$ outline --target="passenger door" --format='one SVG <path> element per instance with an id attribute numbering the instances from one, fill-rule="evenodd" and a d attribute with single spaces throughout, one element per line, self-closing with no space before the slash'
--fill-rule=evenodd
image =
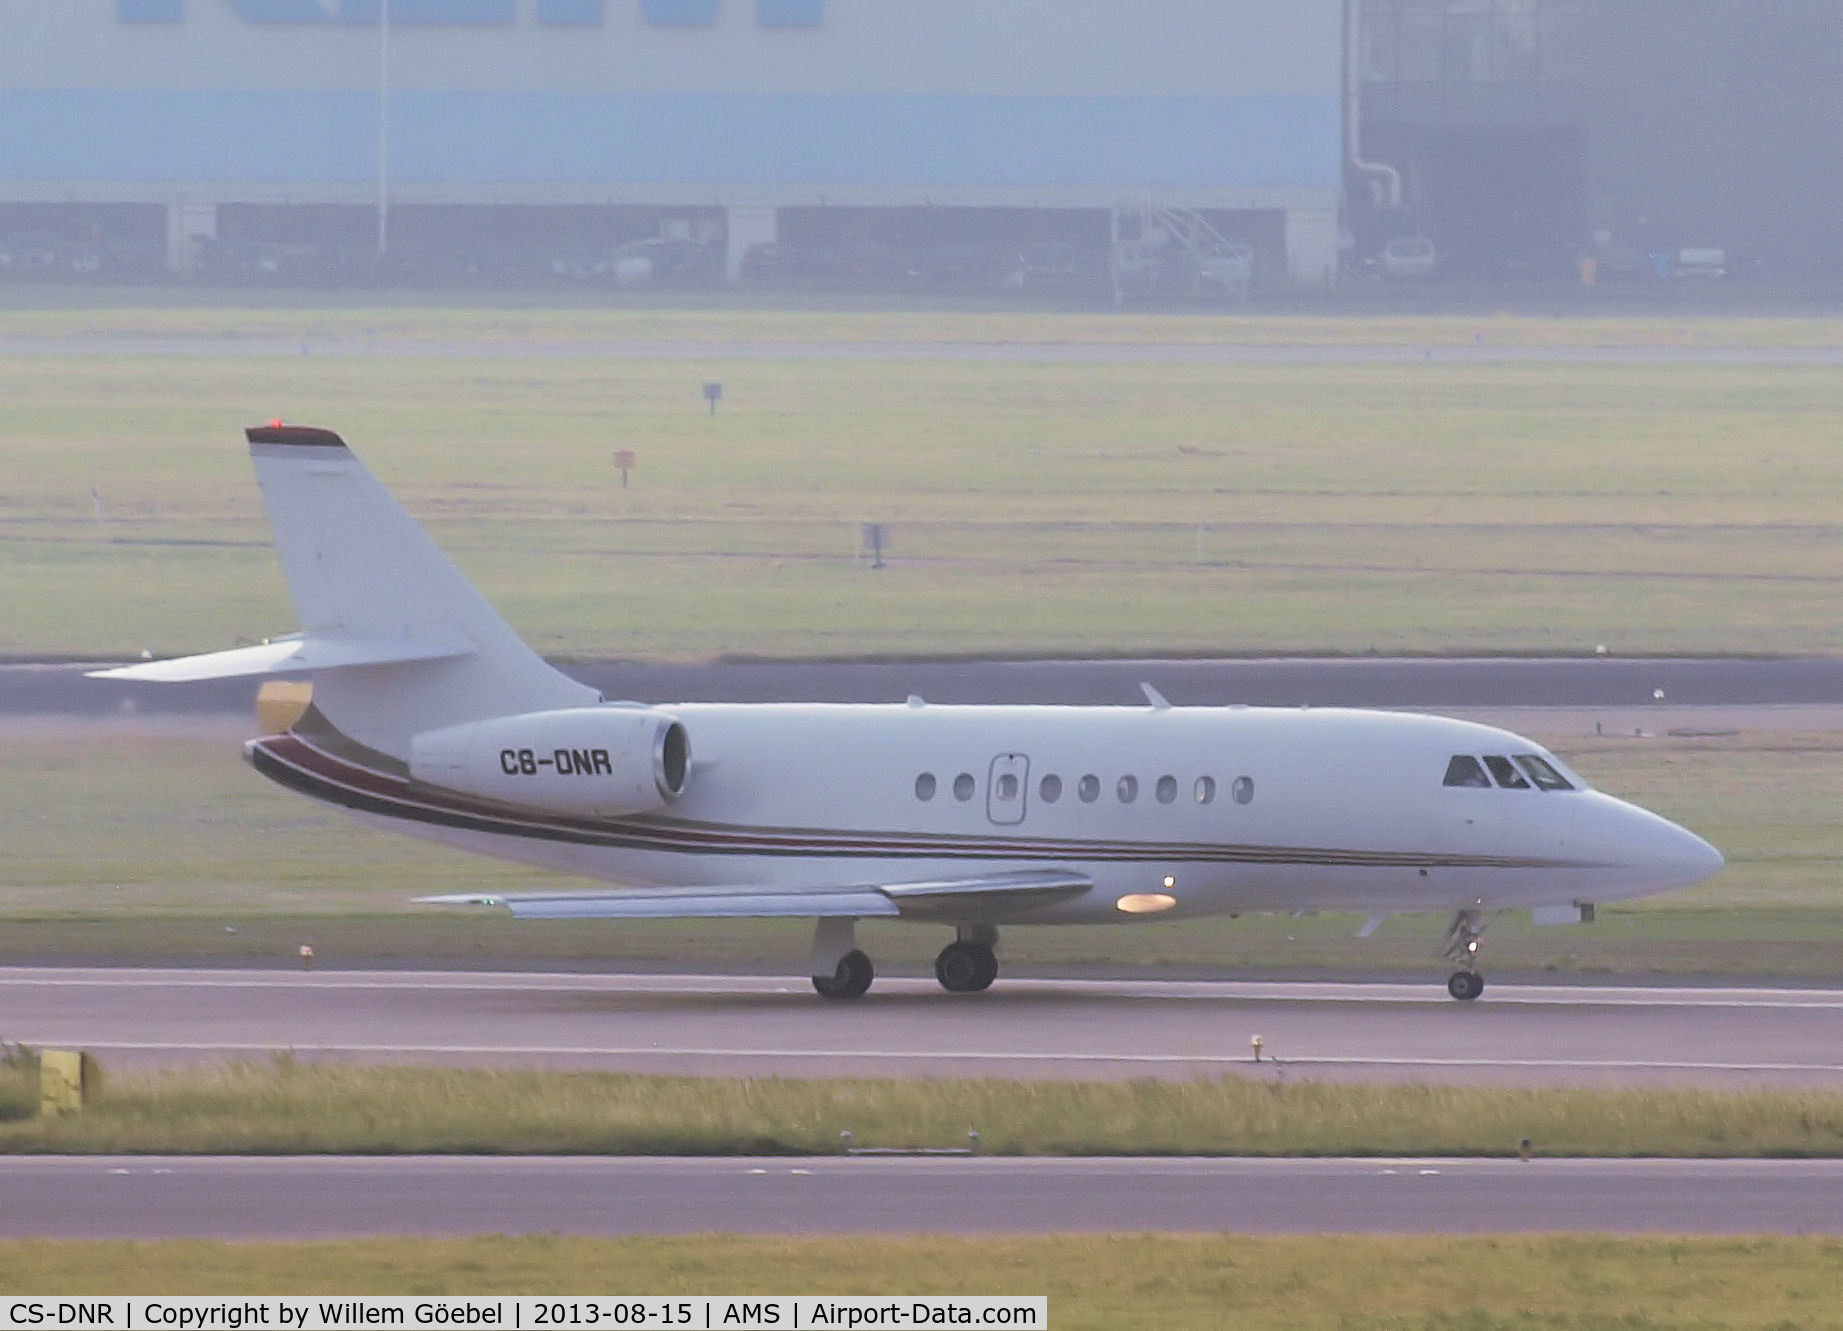
<path id="1" fill-rule="evenodd" d="M 1023 822 L 1026 810 L 1029 766 L 1027 756 L 1020 753 L 1003 753 L 993 759 L 990 767 L 988 786 L 988 819 L 997 825 L 1013 825 Z"/>

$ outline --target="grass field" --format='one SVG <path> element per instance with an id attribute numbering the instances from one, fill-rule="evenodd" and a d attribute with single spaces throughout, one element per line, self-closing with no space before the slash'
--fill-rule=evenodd
<path id="1" fill-rule="evenodd" d="M 1830 367 L 1672 364 L 1293 365 L 1067 364 L 1003 361 L 721 360 L 725 340 L 1311 341 L 1836 344 L 1843 326 L 1819 321 L 1271 320 L 1033 313 L 676 310 L 196 309 L 0 311 L 0 337 L 203 335 L 488 342 L 494 355 L 38 355 L 1 359 L 0 654 L 137 654 L 217 647 L 293 628 L 237 431 L 272 416 L 339 428 L 535 645 L 552 655 L 617 655 L 1458 650 L 1769 652 L 1841 648 L 1843 370 Z M 540 345 L 600 337 L 712 342 L 712 360 L 552 357 Z M 857 555 L 859 522 L 891 524 L 893 566 L 874 572 Z M 703 380 L 725 383 L 724 409 L 711 418 L 697 395 Z M 633 489 L 621 490 L 611 451 L 637 451 Z"/>
<path id="2" fill-rule="evenodd" d="M 37 1119 L 33 1057 L 20 1051 L 0 1071 L 0 1152 L 131 1154 L 429 1154 L 834 1155 L 847 1128 L 856 1146 L 905 1149 L 965 1147 L 969 1129 L 979 1132 L 982 1152 L 1002 1155 L 1511 1156 L 1525 1137 L 1545 1156 L 1843 1157 L 1843 1095 L 1833 1091 L 1528 1089 L 1314 1083 L 1254 1070 L 1213 1080 L 1105 1082 L 927 1079 L 690 1078 L 607 1073 L 376 1067 L 288 1059 L 106 1078 L 101 1096 L 81 1113 L 50 1120 Z"/>
<path id="3" fill-rule="evenodd" d="M 1435 1238 L 1273 1238 L 1163 1235 L 782 1239 L 721 1236 L 603 1240 L 545 1237 L 264 1244 L 29 1241 L 0 1243 L 0 1294 L 264 1294 L 1047 1294 L 1054 1331 L 1218 1331 L 1222 1327 L 1342 1331 L 1395 1331 L 1417 1326 L 1448 1331 L 1602 1331 L 1673 1327 L 1720 1329 L 1817 1328 L 1843 1326 L 1843 1242 L 1824 1238 L 1613 1238 L 1598 1236 Z"/>
<path id="4" fill-rule="evenodd" d="M 507 965 L 644 963 L 800 972 L 810 937 L 806 921 L 513 921 L 502 910 L 448 911 L 412 905 L 412 897 L 438 891 L 510 892 L 560 880 L 374 831 L 264 781 L 240 762 L 236 736 L 28 730 L 7 735 L 0 777 L 0 963 L 80 959 L 279 961 L 309 942 L 324 966 L 393 961 Z M 1514 914 L 1493 923 L 1484 954 L 1491 973 L 1704 974 L 1835 982 L 1843 965 L 1843 817 L 1833 793 L 1843 786 L 1843 735 L 1756 733 L 1727 738 L 1571 740 L 1562 752 L 1595 783 L 1697 829 L 1726 852 L 1730 866 L 1707 885 L 1652 900 L 1603 908 L 1595 925 L 1537 929 Z M 1362 972 L 1443 975 L 1436 948 L 1445 921 L 1407 915 L 1387 922 L 1372 939 L 1357 939 L 1355 917 L 1209 919 L 1123 928 L 1009 928 L 1002 948 L 1009 972 L 1122 967 L 1199 974 Z M 868 922 L 863 933 L 885 973 L 927 973 L 942 931 Z"/>
<path id="5" fill-rule="evenodd" d="M 1769 365 L 1443 364 L 1301 366 L 557 357 L 545 345 L 575 341 L 1130 342 L 1834 346 L 1838 321 L 1265 318 L 922 309 L 362 307 L 162 297 L 163 307 L 88 306 L 0 308 L 0 336 L 73 340 L 73 354 L 0 358 L 0 655 L 169 653 L 220 647 L 294 627 L 237 430 L 275 415 L 339 427 L 541 651 L 585 655 L 1486 650 L 1806 651 L 1843 649 L 1843 451 L 1843 370 Z M 374 835 L 263 784 L 234 761 L 235 740 L 8 735 L 0 786 L 0 958 L 138 957 L 274 959 L 310 941 L 325 960 L 654 961 L 798 969 L 806 930 L 797 924 L 602 922 L 554 927 L 410 908 L 419 892 L 528 886 L 522 872 Z M 1567 750 L 1592 778 L 1706 834 L 1732 866 L 1706 888 L 1604 913 L 1599 926 L 1543 930 L 1503 919 L 1487 944 L 1494 971 L 1716 973 L 1833 980 L 1843 948 L 1836 876 L 1843 835 L 1833 800 L 1843 760 L 1834 738 L 1749 736 L 1723 741 L 1608 741 Z M 1198 971 L 1435 970 L 1436 921 L 1400 918 L 1360 943 L 1352 919 L 1326 917 L 1007 933 L 1007 965 L 1019 969 L 1121 964 Z M 143 356 L 84 353 L 82 338 L 375 341 L 392 354 Z M 886 968 L 923 970 L 939 941 L 932 930 L 866 930 Z M 858 522 L 893 524 L 893 567 L 874 572 L 856 555 Z M 609 453 L 625 445 L 640 453 L 632 490 L 621 490 Z M 491 356 L 400 355 L 420 343 L 468 343 Z M 709 417 L 696 390 L 706 378 L 726 383 L 724 409 Z"/>
<path id="6" fill-rule="evenodd" d="M 1843 318 L 1729 315 L 1689 300 L 1648 310 L 1465 314 L 1408 312 L 1377 306 L 1348 313 L 1273 314 L 1176 308 L 1098 311 L 1080 302 L 1064 307 L 1020 308 L 1016 301 L 957 296 L 934 300 L 890 294 L 764 292 L 658 293 L 483 292 L 471 298 L 439 293 L 395 292 L 384 302 L 358 291 L 13 286 L 0 288 L 0 335 L 38 339 L 161 339 L 306 340 L 316 342 L 784 342 L 1326 346 L 1710 347 L 1827 348 L 1843 345 Z"/>

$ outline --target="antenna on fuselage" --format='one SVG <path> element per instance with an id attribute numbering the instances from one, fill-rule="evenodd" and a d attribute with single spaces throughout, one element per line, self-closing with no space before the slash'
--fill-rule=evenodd
<path id="1" fill-rule="evenodd" d="M 1172 708 L 1172 704 L 1148 681 L 1140 681 L 1139 686 L 1153 710 L 1168 710 Z"/>

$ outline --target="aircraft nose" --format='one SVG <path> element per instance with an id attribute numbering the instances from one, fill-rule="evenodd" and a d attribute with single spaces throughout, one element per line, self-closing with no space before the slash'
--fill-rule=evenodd
<path id="1" fill-rule="evenodd" d="M 1586 818 L 1576 816 L 1574 834 L 1586 833 L 1583 846 L 1642 892 L 1660 892 L 1691 886 L 1706 880 L 1724 867 L 1725 859 L 1714 846 L 1685 828 L 1637 806 L 1605 796 Z"/>
<path id="2" fill-rule="evenodd" d="M 1672 886 L 1689 886 L 1706 880 L 1725 866 L 1725 859 L 1717 848 L 1689 830 L 1666 820 L 1659 820 L 1665 822 L 1666 832 L 1658 838 L 1658 844 L 1654 852 L 1658 866 L 1672 879 Z"/>

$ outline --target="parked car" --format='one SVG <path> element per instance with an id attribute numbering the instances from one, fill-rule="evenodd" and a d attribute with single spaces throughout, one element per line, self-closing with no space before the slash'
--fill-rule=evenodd
<path id="1" fill-rule="evenodd" d="M 1434 276 L 1438 266 L 1438 251 L 1433 241 L 1425 236 L 1405 236 L 1392 239 L 1384 245 L 1379 255 L 1379 267 L 1385 277 L 1400 280 L 1423 280 Z"/>
<path id="2" fill-rule="evenodd" d="M 778 242 L 756 242 L 746 248 L 740 261 L 740 278 L 747 282 L 775 283 L 796 281 L 809 275 L 810 266 L 804 254 L 790 243 Z"/>
<path id="3" fill-rule="evenodd" d="M 1244 243 L 1224 241 L 1208 244 L 1197 256 L 1196 282 L 1199 290 L 1224 292 L 1244 301 L 1248 296 L 1254 279 L 1256 254 L 1253 247 Z"/>
<path id="4" fill-rule="evenodd" d="M 60 243 L 53 236 L 41 232 L 23 232 L 9 235 L 0 240 L 0 271 L 12 276 L 45 276 L 57 270 L 62 262 Z"/>
<path id="5" fill-rule="evenodd" d="M 1002 280 L 1004 264 L 985 246 L 973 241 L 953 241 L 921 248 L 909 254 L 905 265 L 908 278 L 929 290 L 971 290 L 990 289 Z"/>
<path id="6" fill-rule="evenodd" d="M 1673 272 L 1677 278 L 1688 279 L 1721 280 L 1729 275 L 1728 257 L 1724 249 L 1713 247 L 1686 247 L 1679 250 L 1675 257 Z"/>
<path id="7" fill-rule="evenodd" d="M 697 285 L 710 283 L 721 273 L 722 251 L 720 247 L 691 240 L 648 238 L 617 246 L 608 256 L 604 273 L 621 287 L 655 284 L 680 285 Z"/>
<path id="8" fill-rule="evenodd" d="M 1061 241 L 1045 241 L 1022 246 L 1000 280 L 1005 287 L 1021 291 L 1065 294 L 1093 288 L 1101 280 L 1103 261 L 1100 256 L 1089 254 L 1087 264 L 1074 245 Z"/>
<path id="9" fill-rule="evenodd" d="M 559 253 L 549 261 L 551 276 L 570 281 L 595 280 L 607 277 L 611 271 L 612 259 L 607 254 L 577 251 Z"/>

